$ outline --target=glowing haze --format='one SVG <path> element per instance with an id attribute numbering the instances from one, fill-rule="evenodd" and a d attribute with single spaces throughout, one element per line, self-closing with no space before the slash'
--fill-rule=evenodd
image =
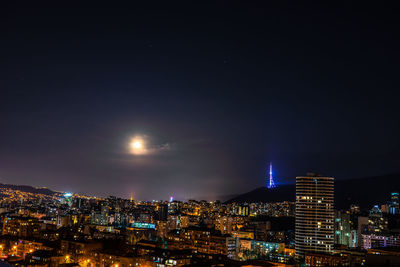
<path id="1" fill-rule="evenodd" d="M 400 83 L 398 69 L 400 40 L 398 36 L 399 18 L 397 10 L 386 4 L 360 5 L 335 5 L 324 3 L 288 7 L 286 2 L 258 1 L 212 1 L 208 4 L 191 1 L 144 6 L 131 0 L 133 6 L 114 8 L 100 4 L 66 8 L 62 4 L 42 5 L 32 1 L 31 5 L 9 1 L 1 17 L 5 29 L 1 44 L 4 52 L 0 64 L 1 93 L 0 98 L 0 183 L 25 184 L 70 192 L 79 192 L 103 196 L 113 195 L 129 198 L 134 191 L 135 200 L 170 199 L 206 199 L 249 191 L 265 185 L 269 161 L 273 161 L 275 177 L 282 183 L 293 183 L 296 176 L 312 171 L 342 179 L 400 172 L 400 129 L 398 104 Z"/>
<path id="2" fill-rule="evenodd" d="M 136 136 L 131 139 L 129 146 L 130 153 L 134 155 L 145 155 L 149 153 L 148 146 L 148 138 L 145 137 L 147 136 Z"/>

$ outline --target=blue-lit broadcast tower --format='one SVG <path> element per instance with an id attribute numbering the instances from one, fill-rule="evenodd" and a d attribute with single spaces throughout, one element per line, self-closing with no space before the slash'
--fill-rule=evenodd
<path id="1" fill-rule="evenodd" d="M 268 183 L 267 188 L 275 188 L 276 186 L 273 179 L 272 170 L 272 162 L 270 162 L 269 169 L 269 179 Z"/>

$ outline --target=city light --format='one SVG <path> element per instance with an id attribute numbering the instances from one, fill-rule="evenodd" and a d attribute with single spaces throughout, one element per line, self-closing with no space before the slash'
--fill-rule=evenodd
<path id="1" fill-rule="evenodd" d="M 36 0 L 27 5 L 16 1 L 7 1 L 1 7 L 2 42 L 0 112 L 0 266 L 63 266 L 100 267 L 267 266 L 317 267 L 330 266 L 400 266 L 400 81 L 399 76 L 400 20 L 399 9 L 385 1 L 344 2 L 262 1 L 196 1 L 151 3 L 132 1 L 71 5 L 55 0 L 50 6 Z"/>
<path id="2" fill-rule="evenodd" d="M 374 205 L 367 216 L 360 221 L 363 230 L 360 240 L 357 232 L 361 231 L 350 223 L 350 215 L 356 215 L 360 210 L 359 206 L 353 205 L 345 212 L 333 211 L 333 178 L 311 175 L 296 177 L 296 198 L 297 206 L 305 204 L 305 208 L 296 212 L 296 202 L 289 201 L 270 203 L 222 203 L 218 201 L 175 201 L 172 195 L 165 201 L 141 201 L 137 202 L 112 196 L 105 198 L 98 198 L 75 195 L 68 206 L 60 202 L 60 197 L 65 193 L 59 193 L 53 198 L 43 198 L 28 192 L 30 201 L 26 205 L 31 208 L 33 203 L 46 213 L 41 214 L 24 211 L 19 200 L 27 197 L 25 193 L 5 191 L 5 202 L 18 203 L 17 213 L 1 213 L 3 225 L 3 239 L 0 238 L 0 257 L 5 260 L 16 257 L 26 257 L 30 262 L 40 263 L 42 258 L 33 252 L 48 253 L 54 248 L 47 247 L 47 242 L 38 242 L 35 238 L 39 237 L 44 240 L 58 240 L 61 244 L 59 251 L 62 263 L 80 263 L 84 266 L 118 266 L 118 252 L 101 251 L 105 236 L 120 238 L 127 241 L 127 247 L 117 247 L 127 253 L 133 249 L 144 249 L 150 253 L 155 244 L 162 250 L 150 258 L 143 250 L 144 255 L 130 258 L 126 266 L 150 266 L 154 264 L 166 263 L 176 265 L 176 259 L 167 257 L 165 241 L 170 251 L 183 249 L 189 251 L 200 250 L 207 255 L 224 255 L 234 261 L 244 261 L 255 258 L 264 259 L 278 263 L 294 262 L 304 247 L 317 245 L 320 253 L 333 250 L 334 244 L 340 244 L 352 248 L 360 247 L 367 251 L 372 249 L 378 243 L 385 247 L 400 247 L 400 236 L 388 232 L 389 224 L 384 214 L 398 215 L 399 209 L 398 193 L 394 192 L 387 196 L 389 201 L 383 205 Z M 302 243 L 292 237 L 294 229 L 289 224 L 282 230 L 274 231 L 269 225 L 278 226 L 268 218 L 275 220 L 297 220 L 296 229 L 306 229 L 294 235 L 305 235 Z M 197 257 L 195 253 L 188 253 L 185 257 L 186 264 Z M 71 238 L 64 238 L 64 230 L 72 226 L 71 232 Z M 311 214 L 304 209 L 316 210 L 318 216 Z M 3 246 L 9 237 L 12 241 L 8 247 Z M 93 259 L 90 249 L 95 249 L 97 255 Z M 43 224 L 55 230 L 46 231 Z M 206 220 L 211 227 L 202 224 L 202 220 Z M 316 259 L 308 257 L 304 261 L 309 262 Z M 97 231 L 87 231 L 93 226 Z M 365 258 L 359 256 L 360 262 L 364 262 Z M 258 227 L 257 233 L 253 231 L 254 227 Z M 272 175 L 272 167 L 267 173 Z"/>

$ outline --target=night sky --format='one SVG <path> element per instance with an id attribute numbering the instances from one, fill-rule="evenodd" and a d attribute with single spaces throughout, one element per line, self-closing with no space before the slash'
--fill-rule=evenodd
<path id="1" fill-rule="evenodd" d="M 400 172 L 399 79 L 400 42 L 398 10 L 375 1 L 371 6 L 356 4 L 350 1 L 336 2 L 335 6 L 263 1 L 217 1 L 213 4 L 193 1 L 152 3 L 147 6 L 115 6 L 110 2 L 106 5 L 73 6 L 70 2 L 56 6 L 40 6 L 17 1 L 19 5 L 1 7 L 0 112 L 0 182 L 49 187 L 53 189 L 106 196 L 115 195 L 128 198 L 133 191 L 135 199 L 167 199 L 172 194 L 176 199 L 207 198 L 245 192 L 266 184 L 265 173 L 269 160 L 273 162 L 275 179 L 278 184 L 293 183 L 295 176 L 314 171 L 343 179 Z M 130 138 L 137 136 L 146 140 L 150 153 L 138 156 L 129 152 Z"/>

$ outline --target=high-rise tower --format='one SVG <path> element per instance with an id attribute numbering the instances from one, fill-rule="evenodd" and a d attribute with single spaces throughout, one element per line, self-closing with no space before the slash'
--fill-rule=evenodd
<path id="1" fill-rule="evenodd" d="M 400 212 L 399 208 L 400 206 L 400 199 L 399 194 L 398 192 L 394 192 L 392 193 L 391 194 L 391 201 L 389 205 L 389 212 L 392 214 L 399 214 Z"/>
<path id="2" fill-rule="evenodd" d="M 276 187 L 274 182 L 273 179 L 272 164 L 272 162 L 270 162 L 269 169 L 269 177 L 268 181 L 267 188 L 274 188 Z"/>
<path id="3" fill-rule="evenodd" d="M 295 248 L 297 257 L 303 257 L 306 252 L 329 253 L 333 252 L 334 238 L 334 178 L 330 177 L 323 177 L 313 174 L 309 174 L 306 176 L 296 177 L 296 203 L 295 226 Z"/>

